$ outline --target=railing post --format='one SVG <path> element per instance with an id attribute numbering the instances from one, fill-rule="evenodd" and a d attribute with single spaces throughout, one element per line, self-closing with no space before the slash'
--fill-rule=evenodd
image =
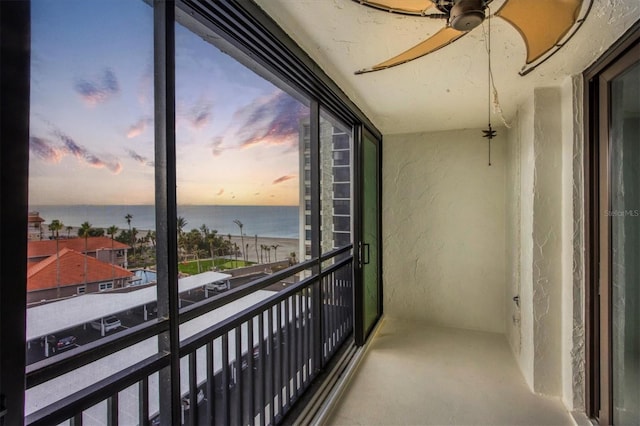
<path id="1" fill-rule="evenodd" d="M 322 307 L 321 280 L 318 278 L 313 285 L 312 306 L 312 310 L 311 312 L 313 321 L 312 322 L 313 332 L 312 336 L 313 346 L 313 372 L 316 373 L 322 368 L 322 349 L 323 341 L 322 326 L 323 322 L 322 313 Z"/>

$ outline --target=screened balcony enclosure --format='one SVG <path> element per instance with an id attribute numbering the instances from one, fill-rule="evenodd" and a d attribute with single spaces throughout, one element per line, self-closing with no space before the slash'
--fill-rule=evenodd
<path id="1" fill-rule="evenodd" d="M 433 38 L 449 25 L 446 11 L 465 2 L 329 0 L 0 0 L 1 141 L 0 146 L 0 426 L 45 425 L 502 424 L 637 424 L 640 402 L 637 333 L 637 288 L 638 170 L 640 7 L 635 0 L 572 0 L 557 17 L 536 19 L 537 30 L 561 21 L 574 23 L 525 73 L 520 72 L 543 33 L 527 38 L 499 17 L 511 7 L 527 7 L 517 0 L 480 2 L 486 18 L 478 27 L 419 58 L 385 69 L 356 72 Z M 553 12 L 555 2 L 544 1 L 541 16 Z M 498 132 L 491 140 L 482 137 L 488 129 Z"/>
<path id="2" fill-rule="evenodd" d="M 25 386 L 20 392 L 15 381 L 3 378 L 2 424 L 280 424 L 332 364 L 333 357 L 354 345 L 354 329 L 359 326 L 355 284 L 358 279 L 357 157 L 354 152 L 364 125 L 379 138 L 379 133 L 325 76 L 300 71 L 307 64 L 275 41 L 277 37 L 253 21 L 254 6 L 227 2 L 68 1 L 65 8 L 48 1 L 35 0 L 2 7 L 3 17 L 13 17 L 29 47 L 16 53 L 29 63 L 28 85 L 18 87 L 29 100 L 27 111 L 15 112 L 28 127 L 28 167 L 24 167 L 29 215 L 40 225 L 28 231 L 26 273 L 19 280 L 29 296 L 18 301 L 27 322 L 21 333 Z"/>

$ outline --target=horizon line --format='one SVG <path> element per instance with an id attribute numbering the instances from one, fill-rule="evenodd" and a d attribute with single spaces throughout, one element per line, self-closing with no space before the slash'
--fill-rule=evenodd
<path id="1" fill-rule="evenodd" d="M 179 206 L 204 206 L 227 207 L 300 207 L 300 204 L 229 204 L 205 204 L 187 203 L 185 204 L 176 204 Z M 54 207 L 75 206 L 95 206 L 97 207 L 102 206 L 106 207 L 111 206 L 155 206 L 155 204 L 85 204 L 81 204 L 68 203 L 66 204 L 28 204 L 28 206 Z"/>

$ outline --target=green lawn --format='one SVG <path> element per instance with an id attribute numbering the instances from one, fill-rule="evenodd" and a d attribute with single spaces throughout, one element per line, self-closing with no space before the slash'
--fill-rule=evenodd
<path id="1" fill-rule="evenodd" d="M 233 269 L 253 265 L 253 262 L 245 262 L 239 259 L 238 261 L 219 258 L 215 260 L 216 267 L 220 270 Z M 198 274 L 198 261 L 190 261 L 188 262 L 179 262 L 179 272 L 191 275 Z M 210 258 L 205 260 L 200 260 L 200 272 L 203 272 L 212 270 L 213 262 Z"/>

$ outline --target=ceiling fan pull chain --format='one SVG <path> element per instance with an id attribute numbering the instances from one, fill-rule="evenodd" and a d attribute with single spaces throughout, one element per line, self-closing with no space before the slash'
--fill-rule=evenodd
<path id="1" fill-rule="evenodd" d="M 487 45 L 488 59 L 488 129 L 482 131 L 484 135 L 482 136 L 488 139 L 488 165 L 491 166 L 491 142 L 492 138 L 496 136 L 497 132 L 492 129 L 491 120 L 491 106 L 492 100 L 491 96 L 492 92 L 491 55 L 491 24 L 489 20 L 488 27 Z"/>
<path id="2" fill-rule="evenodd" d="M 491 64 L 491 23 L 489 19 L 488 26 L 488 117 L 489 129 L 491 129 L 491 73 L 492 69 Z M 488 7 L 489 13 L 490 15 L 490 10 Z"/>
<path id="3" fill-rule="evenodd" d="M 491 139 L 489 139 L 488 144 L 488 165 L 491 166 Z"/>
<path id="4" fill-rule="evenodd" d="M 491 123 L 489 123 L 488 128 L 487 130 L 483 130 L 483 137 L 487 138 L 488 140 L 489 156 L 489 160 L 488 165 L 491 166 L 491 140 L 495 137 L 497 133 L 496 130 L 492 129 Z"/>

